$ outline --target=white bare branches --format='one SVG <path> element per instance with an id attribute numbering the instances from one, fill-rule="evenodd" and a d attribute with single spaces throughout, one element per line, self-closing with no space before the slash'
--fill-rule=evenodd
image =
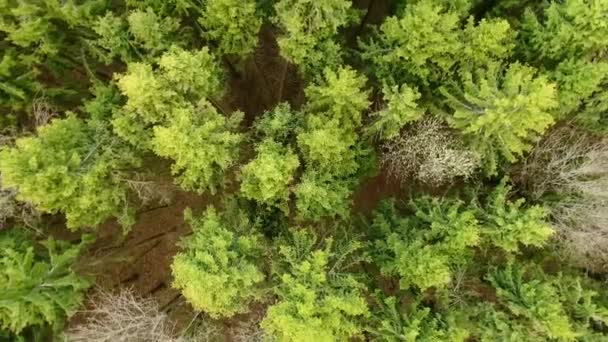
<path id="1" fill-rule="evenodd" d="M 573 127 L 565 126 L 553 130 L 533 150 L 517 171 L 514 179 L 529 196 L 536 200 L 542 199 L 550 205 L 553 223 L 563 239 L 571 258 L 580 265 L 597 272 L 608 270 L 608 141 L 600 140 Z"/>
<path id="2" fill-rule="evenodd" d="M 69 330 L 65 335 L 66 341 L 73 342 L 177 342 L 182 340 L 173 336 L 173 326 L 169 322 L 166 315 L 160 311 L 156 302 L 151 299 L 137 298 L 130 290 L 126 289 L 116 294 L 112 294 L 99 290 L 93 296 L 91 300 L 91 308 L 83 312 L 86 322 Z"/>
<path id="3" fill-rule="evenodd" d="M 451 182 L 455 177 L 470 178 L 479 166 L 479 158 L 474 153 L 460 148 L 456 139 L 452 136 L 443 122 L 436 118 L 426 118 L 410 127 L 398 137 L 385 145 L 385 152 L 383 156 L 382 163 L 387 166 L 389 175 L 404 184 L 410 181 L 416 180 L 431 186 L 439 186 Z"/>

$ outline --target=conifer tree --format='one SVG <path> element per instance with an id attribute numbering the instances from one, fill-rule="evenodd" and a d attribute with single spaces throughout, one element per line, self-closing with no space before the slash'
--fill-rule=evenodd
<path id="1" fill-rule="evenodd" d="M 210 206 L 200 218 L 194 218 L 190 210 L 185 211 L 185 217 L 193 230 L 193 235 L 182 241 L 183 250 L 175 257 L 172 266 L 172 271 L 174 278 L 173 286 L 181 291 L 189 302 L 198 310 L 203 310 L 213 317 L 230 317 L 236 314 L 247 312 L 250 303 L 254 300 L 259 299 L 262 294 L 261 285 L 265 278 L 264 274 L 258 265 L 259 258 L 262 254 L 263 249 L 261 236 L 254 229 L 243 213 L 237 209 L 222 213 L 218 213 L 214 208 Z"/>
<path id="2" fill-rule="evenodd" d="M 423 290 L 432 287 L 443 287 L 451 281 L 451 267 L 460 264 L 466 263 L 470 256 L 470 248 L 478 245 L 480 241 L 480 228 L 473 209 L 463 208 L 463 204 L 457 201 L 445 199 L 441 200 L 425 197 L 414 200 L 410 205 L 415 211 L 415 216 L 411 218 L 400 217 L 393 202 L 384 203 L 374 217 L 371 228 L 380 234 L 380 239 L 375 242 L 377 252 L 375 258 L 383 274 L 398 276 L 400 281 L 400 288 L 405 289 L 415 286 Z"/>
<path id="3" fill-rule="evenodd" d="M 278 247 L 284 267 L 278 267 L 280 283 L 276 289 L 278 301 L 270 307 L 261 325 L 264 330 L 273 337 L 282 341 L 328 341 L 344 340 L 361 335 L 362 327 L 358 320 L 370 315 L 363 295 L 364 285 L 345 269 L 350 261 L 351 265 L 357 263 L 362 245 L 355 241 L 348 241 L 338 249 L 331 238 L 325 241 L 322 248 L 315 247 L 319 239 L 312 233 L 302 230 L 293 232 L 293 241 L 286 241 Z"/>
<path id="4" fill-rule="evenodd" d="M 507 180 L 505 177 L 501 182 L 486 199 L 486 203 L 481 214 L 482 217 L 483 233 L 491 244 L 499 247 L 508 252 L 514 253 L 519 252 L 521 245 L 526 246 L 542 247 L 555 232 L 545 220 L 548 214 L 547 209 L 537 205 L 524 207 L 525 199 L 521 198 L 511 201 L 508 197 L 511 190 L 511 186 L 507 184 Z"/>
<path id="5" fill-rule="evenodd" d="M 276 206 L 285 212 L 288 212 L 288 200 L 290 195 L 290 191 L 289 187 L 293 181 L 293 176 L 300 163 L 297 155 L 289 148 L 285 148 L 280 144 L 270 139 L 265 139 L 256 148 L 256 158 L 244 166 L 241 171 L 241 193 L 245 197 L 270 206 Z"/>
<path id="6" fill-rule="evenodd" d="M 488 175 L 496 174 L 500 158 L 512 163 L 521 157 L 554 121 L 551 111 L 557 107 L 555 86 L 544 76 L 538 76 L 534 68 L 515 63 L 510 65 L 504 71 L 499 65 L 492 65 L 486 69 L 479 69 L 473 72 L 461 72 L 461 82 L 451 87 L 442 87 L 441 91 L 446 98 L 446 103 L 453 111 L 449 124 L 462 132 L 473 150 L 478 152 L 484 159 L 485 170 Z"/>
<path id="7" fill-rule="evenodd" d="M 133 223 L 133 212 L 129 207 L 127 198 L 128 188 L 122 180 L 125 176 L 123 170 L 135 170 L 140 164 L 140 160 L 132 150 L 111 133 L 106 124 L 94 121 L 86 122 L 71 115 L 64 119 L 55 119 L 49 124 L 39 128 L 37 136 L 18 139 L 15 147 L 3 149 L 0 153 L 0 167 L 4 187 L 17 187 L 20 199 L 35 204 L 38 209 L 44 212 L 54 213 L 61 212 L 65 214 L 67 219 L 67 226 L 71 229 L 98 225 L 114 215 L 126 229 Z"/>
<path id="8" fill-rule="evenodd" d="M 351 2 L 346 0 L 328 0 L 324 1 L 302 0 L 281 0 L 275 3 L 276 16 L 274 20 L 283 32 L 278 41 L 282 56 L 299 67 L 302 74 L 314 77 L 322 76 L 322 72 L 326 68 L 335 69 L 341 65 L 342 59 L 342 50 L 335 38 L 339 29 L 345 27 L 357 17 L 356 13 L 351 7 Z"/>
<path id="9" fill-rule="evenodd" d="M 574 116 L 589 128 L 603 130 L 608 119 L 605 114 L 608 109 L 608 98 L 605 91 L 608 82 L 607 69 L 608 43 L 605 38 L 608 33 L 608 29 L 605 24 L 605 18 L 608 13 L 608 4 L 603 1 L 572 0 L 563 2 L 551 2 L 544 7 L 543 15 L 537 16 L 531 9 L 526 12 L 522 24 L 520 49 L 527 60 L 547 70 L 548 75 L 556 82 L 559 90 L 560 114 L 564 117 Z"/>
<path id="10" fill-rule="evenodd" d="M 257 44 L 258 36 L 262 21 L 257 15 L 256 10 L 256 1 L 252 0 L 207 0 L 202 11 L 202 16 L 198 20 L 205 31 L 204 35 L 208 40 L 218 43 L 218 52 L 221 54 L 230 54 L 244 57 L 250 54 Z"/>
<path id="11" fill-rule="evenodd" d="M 157 60 L 158 69 L 154 70 L 151 64 L 138 62 L 129 64 L 129 70 L 118 78 L 118 87 L 128 100 L 123 107 L 115 110 L 112 121 L 117 134 L 138 148 L 145 150 L 151 150 L 160 156 L 175 160 L 171 170 L 177 177 L 177 181 L 184 189 L 200 192 L 207 190 L 214 192 L 224 184 L 223 175 L 236 161 L 242 136 L 237 131 L 243 114 L 238 111 L 227 117 L 219 113 L 217 109 L 210 101 L 221 93 L 222 79 L 222 72 L 215 59 L 206 48 L 196 51 L 187 51 L 174 46 Z"/>
<path id="12" fill-rule="evenodd" d="M 52 237 L 43 242 L 44 252 L 39 254 L 35 250 L 33 242 L 26 236 L 15 229 L 0 232 L 0 329 L 9 331 L 14 339 L 26 330 L 42 330 L 49 326 L 55 331 L 60 331 L 66 318 L 75 313 L 84 298 L 84 293 L 91 284 L 88 280 L 77 275 L 72 268 L 82 249 L 91 240 L 86 237 L 81 244 L 73 246 L 61 241 L 56 241 Z"/>

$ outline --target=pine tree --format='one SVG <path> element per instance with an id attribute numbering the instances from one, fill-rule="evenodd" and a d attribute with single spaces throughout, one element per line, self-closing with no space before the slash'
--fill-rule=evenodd
<path id="1" fill-rule="evenodd" d="M 525 13 L 521 31 L 522 42 L 520 46 L 521 54 L 534 64 L 547 70 L 547 74 L 556 82 L 559 90 L 560 114 L 564 117 L 574 117 L 591 129 L 603 130 L 608 119 L 605 114 L 608 107 L 608 97 L 604 94 L 608 83 L 606 55 L 608 57 L 608 44 L 605 37 L 608 33 L 608 29 L 605 24 L 605 18 L 608 13 L 608 5 L 603 1 L 572 0 L 563 2 L 552 2 L 545 6 L 543 15 L 539 18 L 530 9 Z"/>
<path id="2" fill-rule="evenodd" d="M 511 186 L 507 184 L 507 180 L 505 177 L 501 182 L 488 197 L 485 205 L 482 211 L 482 217 L 483 233 L 490 244 L 497 246 L 508 252 L 515 253 L 519 252 L 521 245 L 527 246 L 542 247 L 555 232 L 545 220 L 548 214 L 548 210 L 538 205 L 524 207 L 525 199 L 521 198 L 514 201 L 510 201 L 508 197 L 511 190 Z"/>
<path id="3" fill-rule="evenodd" d="M 314 234 L 302 230 L 293 232 L 292 241 L 286 241 L 278 247 L 284 267 L 278 268 L 280 283 L 276 289 L 278 301 L 270 307 L 260 326 L 269 334 L 280 341 L 327 341 L 346 340 L 361 334 L 363 328 L 357 320 L 370 316 L 363 294 L 364 285 L 345 269 L 346 263 L 356 264 L 362 245 L 355 241 L 348 241 L 339 249 L 331 239 L 325 240 L 323 248 L 316 248 L 318 241 Z"/>
<path id="4" fill-rule="evenodd" d="M 44 253 L 40 254 L 36 253 L 33 242 L 21 234 L 16 229 L 0 232 L 0 328 L 9 332 L 16 336 L 29 329 L 43 329 L 50 326 L 54 331 L 59 331 L 63 326 L 65 319 L 74 313 L 82 303 L 86 289 L 91 285 L 89 281 L 77 275 L 72 268 L 83 247 L 91 241 L 86 237 L 80 245 L 72 246 L 64 242 L 54 240 L 52 237 L 43 242 Z"/>
<path id="5" fill-rule="evenodd" d="M 551 111 L 557 107 L 555 86 L 544 76 L 536 76 L 536 70 L 514 62 L 505 71 L 497 65 L 471 72 L 461 72 L 461 83 L 451 87 L 442 87 L 441 92 L 446 98 L 446 103 L 454 111 L 449 121 L 451 126 L 461 131 L 473 150 L 483 155 L 486 173 L 490 175 L 496 174 L 500 158 L 513 163 L 532 147 L 531 143 L 535 142 L 539 137 L 554 121 Z"/>
<path id="6" fill-rule="evenodd" d="M 198 20 L 205 31 L 203 36 L 218 44 L 218 52 L 221 54 L 230 54 L 244 57 L 250 54 L 257 44 L 258 36 L 262 21 L 256 14 L 256 1 L 252 0 L 207 0 L 202 11 L 202 16 Z"/>
<path id="7" fill-rule="evenodd" d="M 288 200 L 290 195 L 290 191 L 289 187 L 294 179 L 294 173 L 300 164 L 298 157 L 291 148 L 285 148 L 280 144 L 270 139 L 265 139 L 256 148 L 256 158 L 241 168 L 241 192 L 243 196 L 269 206 L 276 206 L 285 212 L 288 212 Z"/>
<path id="8" fill-rule="evenodd" d="M 375 134 L 379 134 L 382 139 L 390 140 L 398 136 L 402 128 L 409 123 L 421 119 L 424 114 L 423 110 L 419 108 L 416 102 L 421 96 L 417 90 L 411 88 L 405 84 L 391 87 L 385 86 L 383 90 L 384 98 L 386 102 L 386 108 L 374 114 L 377 118 L 375 122 L 368 128 L 370 133 Z"/>
<path id="9" fill-rule="evenodd" d="M 376 250 L 375 259 L 383 274 L 390 276 L 399 276 L 400 286 L 404 290 L 414 286 L 424 290 L 431 287 L 443 287 L 451 281 L 452 274 L 451 267 L 459 264 L 466 263 L 470 256 L 469 249 L 480 244 L 480 228 L 476 219 L 474 210 L 465 208 L 461 202 L 446 199 L 440 200 L 423 197 L 415 200 L 410 205 L 415 211 L 415 217 L 411 218 L 402 217 L 397 211 L 394 202 L 385 202 L 375 215 L 371 226 L 372 230 L 380 234 L 380 239 L 375 242 Z"/>
<path id="10" fill-rule="evenodd" d="M 284 33 L 277 39 L 282 56 L 299 67 L 302 74 L 314 77 L 321 76 L 324 68 L 336 69 L 342 62 L 342 51 L 335 38 L 339 29 L 348 25 L 357 17 L 356 12 L 351 7 L 351 2 L 346 0 L 328 0 L 324 1 L 302 0 L 281 0 L 275 3 L 276 16 L 274 21 Z"/>
<path id="11" fill-rule="evenodd" d="M 569 320 L 559 299 L 559 294 L 556 289 L 551 283 L 533 279 L 529 281 L 524 279 L 524 269 L 514 265 L 508 265 L 505 269 L 492 271 L 487 277 L 488 281 L 494 286 L 499 300 L 504 303 L 513 315 L 522 317 L 529 320 L 534 330 L 543 335 L 551 339 L 574 340 L 577 336 Z"/>
<path id="12" fill-rule="evenodd" d="M 197 51 L 187 51 L 174 46 L 157 60 L 158 69 L 154 70 L 153 65 L 146 63 L 131 63 L 127 72 L 118 78 L 118 87 L 127 100 L 124 106 L 114 111 L 112 123 L 117 134 L 133 145 L 144 150 L 151 150 L 159 156 L 173 159 L 172 173 L 178 176 L 177 181 L 184 189 L 200 192 L 207 190 L 214 192 L 224 184 L 223 175 L 237 161 L 242 134 L 237 133 L 243 114 L 237 111 L 229 117 L 223 116 L 210 101 L 221 94 L 222 72 L 216 60 L 205 47 Z"/>
<path id="13" fill-rule="evenodd" d="M 467 330 L 461 328 L 456 325 L 452 317 L 443 317 L 437 313 L 433 313 L 429 307 L 425 307 L 418 303 L 413 303 L 407 308 L 394 297 L 385 297 L 377 300 L 380 307 L 373 317 L 374 325 L 369 329 L 377 341 L 395 342 L 402 341 L 410 342 L 423 341 L 435 342 L 446 341 L 462 342 L 466 341 L 469 334 Z"/>
<path id="14" fill-rule="evenodd" d="M 37 136 L 21 138 L 17 140 L 15 147 L 3 149 L 0 153 L 0 167 L 4 187 L 17 187 L 20 199 L 35 204 L 39 210 L 50 213 L 65 212 L 68 228 L 73 229 L 89 226 L 96 226 L 112 216 L 116 216 L 126 229 L 131 225 L 133 213 L 128 204 L 127 197 L 128 189 L 122 180 L 125 170 L 134 170 L 141 164 L 137 154 L 112 134 L 106 124 L 93 121 L 86 122 L 71 115 L 66 118 L 53 120 L 50 124 L 39 128 Z"/>
<path id="15" fill-rule="evenodd" d="M 185 249 L 175 256 L 172 266 L 172 271 L 174 278 L 173 286 L 181 291 L 186 299 L 198 310 L 203 310 L 214 318 L 227 317 L 246 312 L 251 302 L 261 297 L 262 293 L 261 285 L 265 278 L 264 274 L 258 265 L 263 249 L 261 236 L 253 229 L 252 225 L 238 209 L 218 214 L 214 207 L 209 207 L 200 218 L 194 218 L 190 210 L 185 211 L 185 218 L 193 230 L 193 235 L 183 240 L 181 246 Z"/>

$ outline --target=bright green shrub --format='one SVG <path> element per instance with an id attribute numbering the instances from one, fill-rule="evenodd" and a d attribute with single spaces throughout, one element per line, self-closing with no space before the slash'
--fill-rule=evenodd
<path id="1" fill-rule="evenodd" d="M 300 164 L 298 157 L 290 148 L 285 148 L 280 144 L 270 139 L 265 139 L 256 148 L 256 158 L 241 168 L 241 192 L 243 196 L 261 203 L 281 208 L 284 212 L 288 212 L 288 201 L 290 193 L 289 187 L 293 180 L 294 173 Z"/>
<path id="2" fill-rule="evenodd" d="M 172 266 L 172 271 L 174 278 L 173 286 L 181 291 L 185 298 L 193 305 L 196 310 L 203 310 L 213 318 L 227 317 L 246 312 L 250 304 L 262 295 L 261 284 L 266 278 L 258 263 L 263 251 L 262 237 L 252 229 L 252 225 L 241 211 L 234 211 L 218 214 L 214 208 L 210 206 L 200 218 L 194 218 L 189 210 L 185 211 L 185 216 L 193 230 L 193 235 L 182 241 L 183 250 L 175 256 Z"/>
<path id="3" fill-rule="evenodd" d="M 468 261 L 470 248 L 479 244 L 480 236 L 480 228 L 476 219 L 474 210 L 463 208 L 462 202 L 446 199 L 440 200 L 423 197 L 412 201 L 411 206 L 415 211 L 415 217 L 403 217 L 398 213 L 394 202 L 385 202 L 375 215 L 371 225 L 372 229 L 380 233 L 381 238 L 375 242 L 376 250 L 376 261 L 380 268 L 382 273 L 389 276 L 398 276 L 400 280 L 400 288 L 405 289 L 415 286 L 423 290 L 432 287 L 442 287 L 450 282 L 452 276 L 451 267 Z"/>
<path id="4" fill-rule="evenodd" d="M 396 342 L 401 341 L 412 342 L 419 341 L 438 342 L 447 341 L 462 342 L 466 341 L 469 334 L 466 330 L 457 326 L 451 316 L 444 319 L 440 314 L 432 313 L 430 307 L 424 307 L 417 303 L 413 303 L 407 308 L 401 303 L 397 303 L 396 297 L 387 297 L 379 301 L 380 307 L 373 317 L 374 325 L 369 329 L 375 340 L 379 341 Z"/>
<path id="5" fill-rule="evenodd" d="M 463 46 L 462 45 L 461 68 L 467 69 L 472 66 L 480 67 L 489 65 L 496 61 L 506 60 L 511 56 L 515 46 L 515 33 L 512 29 L 508 21 L 503 19 L 486 19 L 484 18 L 477 22 L 470 16 L 461 34 Z"/>
<path id="6" fill-rule="evenodd" d="M 342 58 L 341 47 L 336 43 L 335 38 L 339 29 L 346 26 L 356 18 L 356 13 L 351 7 L 351 2 L 346 0 L 328 0 L 324 1 L 302 0 L 281 0 L 275 3 L 276 16 L 274 20 L 283 32 L 278 41 L 282 56 L 299 67 L 301 72 L 306 75 L 319 76 L 325 68 L 335 69 L 341 64 Z"/>
<path id="7" fill-rule="evenodd" d="M 242 136 L 236 132 L 242 118 L 242 113 L 236 113 L 228 119 L 218 113 L 216 109 L 209 103 L 205 101 L 201 101 L 196 108 L 191 106 L 177 107 L 170 112 L 171 116 L 166 125 L 155 126 L 152 142 L 153 151 L 160 156 L 170 158 L 174 161 L 172 168 L 172 173 L 177 176 L 176 182 L 183 188 L 201 193 L 209 189 L 213 194 L 224 182 L 224 173 L 236 162 L 239 152 L 239 145 L 242 140 Z"/>
<path id="8" fill-rule="evenodd" d="M 359 242 L 351 241 L 340 248 L 332 248 L 333 243 L 331 239 L 325 241 L 324 248 L 313 247 L 317 245 L 317 238 L 311 233 L 304 231 L 294 231 L 293 240 L 280 245 L 279 250 L 282 260 L 286 264 L 285 271 L 279 274 L 281 282 L 276 289 L 278 301 L 270 307 L 261 325 L 268 334 L 280 341 L 316 341 L 325 342 L 346 340 L 362 334 L 362 327 L 358 320 L 370 316 L 363 293 L 364 285 L 344 268 L 362 246 Z"/>
<path id="9" fill-rule="evenodd" d="M 362 170 L 360 159 L 366 152 L 359 143 L 359 135 L 357 130 L 361 125 L 362 112 L 369 106 L 368 94 L 364 87 L 367 79 L 350 68 L 342 68 L 336 72 L 327 69 L 324 74 L 325 79 L 307 87 L 304 91 L 309 101 L 304 110 L 308 118 L 297 134 L 297 143 L 302 155 L 305 168 L 301 181 L 295 188 L 297 206 L 300 218 L 319 220 L 323 217 L 346 216 L 350 203 L 349 199 L 359 174 Z"/>
<path id="10" fill-rule="evenodd" d="M 258 35 L 262 22 L 260 18 L 256 15 L 256 1 L 252 0 L 208 0 L 205 3 L 202 13 L 202 18 L 197 19 L 205 31 L 204 36 L 208 39 L 217 43 L 219 53 L 224 54 L 232 54 L 244 57 L 250 54 L 257 44 Z"/>
<path id="11" fill-rule="evenodd" d="M 524 280 L 524 269 L 510 264 L 505 269 L 492 271 L 487 277 L 488 281 L 494 286 L 498 298 L 509 310 L 515 316 L 524 318 L 529 321 L 532 328 L 539 333 L 551 339 L 574 340 L 577 336 L 560 301 L 559 293 L 551 283 L 535 279 Z"/>
<path id="12" fill-rule="evenodd" d="M 411 88 L 405 84 L 391 87 L 386 86 L 383 90 L 384 98 L 386 102 L 386 108 L 374 114 L 377 118 L 375 122 L 369 127 L 370 133 L 377 134 L 383 139 L 389 140 L 398 136 L 402 128 L 408 123 L 419 120 L 424 114 L 424 110 L 419 108 L 416 102 L 421 96 L 417 90 Z"/>
<path id="13" fill-rule="evenodd" d="M 469 72 L 461 72 L 461 83 L 457 89 L 442 88 L 442 92 L 446 97 L 446 103 L 454 111 L 450 121 L 451 126 L 461 131 L 474 150 L 484 156 L 487 174 L 495 174 L 499 155 L 509 162 L 514 162 L 525 152 L 531 148 L 533 143 L 554 121 L 550 111 L 557 106 L 555 87 L 543 76 L 535 76 L 536 72 L 533 68 L 514 63 L 503 72 L 496 64 L 485 70 L 480 69 L 473 73 Z"/>
<path id="14" fill-rule="evenodd" d="M 150 64 L 142 63 L 130 63 L 127 73 L 119 76 L 117 84 L 122 93 L 127 99 L 124 109 L 126 113 L 136 116 L 145 124 L 151 124 L 162 123 L 166 118 L 173 107 L 192 101 L 194 105 L 201 99 L 218 95 L 221 90 L 222 71 L 214 58 L 205 47 L 198 51 L 188 51 L 178 48 L 172 48 L 171 50 L 163 54 L 158 61 L 160 68 L 156 72 Z M 192 100 L 187 96 L 193 94 Z"/>
<path id="15" fill-rule="evenodd" d="M 524 208 L 525 199 L 521 198 L 514 201 L 508 199 L 509 192 L 511 191 L 511 186 L 507 185 L 507 180 L 503 179 L 502 181 L 489 196 L 483 209 L 482 218 L 483 234 L 491 244 L 499 247 L 508 252 L 516 253 L 520 250 L 520 245 L 527 246 L 542 247 L 555 232 L 545 220 L 548 214 L 548 210 L 538 205 L 531 206 Z"/>
<path id="16" fill-rule="evenodd" d="M 143 63 L 130 63 L 126 74 L 118 76 L 118 87 L 127 100 L 124 108 L 124 114 L 130 114 L 136 117 L 145 124 L 155 124 L 161 122 L 170 110 L 171 103 L 176 95 L 174 91 L 164 89 L 165 85 L 159 77 L 155 74 L 151 65 Z M 122 134 L 121 127 L 115 127 L 118 134 L 123 136 L 127 140 L 128 136 Z"/>
<path id="17" fill-rule="evenodd" d="M 32 241 L 24 240 L 16 234 L 12 236 L 10 231 L 2 231 L 0 235 L 0 328 L 16 336 L 29 329 L 43 329 L 51 326 L 56 332 L 62 328 L 66 318 L 74 314 L 83 301 L 85 291 L 91 284 L 85 279 L 79 276 L 73 271 L 72 266 L 84 245 L 90 241 L 85 238 L 80 245 L 74 246 L 55 240 L 51 237 L 42 243 L 45 248 L 44 253 L 36 254 Z"/>
<path id="18" fill-rule="evenodd" d="M 140 161 L 133 152 L 111 133 L 103 123 L 91 121 L 86 122 L 69 115 L 66 119 L 55 119 L 49 124 L 39 128 L 37 136 L 18 139 L 15 147 L 3 149 L 0 153 L 0 167 L 4 187 L 18 187 L 20 199 L 35 204 L 39 210 L 51 213 L 62 212 L 66 215 L 68 228 L 74 229 L 86 226 L 96 226 L 112 216 L 116 216 L 126 229 L 132 222 L 132 213 L 127 204 L 127 188 L 121 180 L 121 176 L 124 170 L 133 170 L 139 166 Z"/>

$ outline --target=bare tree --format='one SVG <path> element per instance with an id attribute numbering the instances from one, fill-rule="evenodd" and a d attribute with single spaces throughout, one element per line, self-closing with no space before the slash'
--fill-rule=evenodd
<path id="1" fill-rule="evenodd" d="M 390 176 L 398 180 L 403 184 L 414 180 L 432 186 L 439 186 L 450 182 L 457 177 L 468 178 L 472 176 L 479 166 L 479 158 L 475 153 L 465 150 L 451 133 L 445 124 L 439 118 L 426 118 L 405 130 L 400 136 L 385 144 L 382 162 L 387 168 Z"/>
<path id="2" fill-rule="evenodd" d="M 91 307 L 81 313 L 86 317 L 86 322 L 68 330 L 65 336 L 66 341 L 75 342 L 173 342 L 184 341 L 180 338 L 174 337 L 173 326 L 169 321 L 166 314 L 160 311 L 156 302 L 152 299 L 138 298 L 129 289 L 125 289 L 116 294 L 111 294 L 99 289 L 91 298 L 90 303 Z"/>
<path id="3" fill-rule="evenodd" d="M 608 271 L 608 141 L 591 135 L 571 126 L 562 126 L 551 131 L 531 152 L 521 165 L 514 171 L 514 180 L 527 195 L 536 201 L 541 199 L 550 206 L 554 225 L 560 234 L 572 259 L 592 271 Z"/>
<path id="4" fill-rule="evenodd" d="M 39 127 L 48 124 L 51 119 L 58 116 L 58 115 L 49 104 L 46 98 L 42 97 L 37 97 L 32 102 L 32 112 L 34 117 L 34 121 L 35 127 Z"/>

